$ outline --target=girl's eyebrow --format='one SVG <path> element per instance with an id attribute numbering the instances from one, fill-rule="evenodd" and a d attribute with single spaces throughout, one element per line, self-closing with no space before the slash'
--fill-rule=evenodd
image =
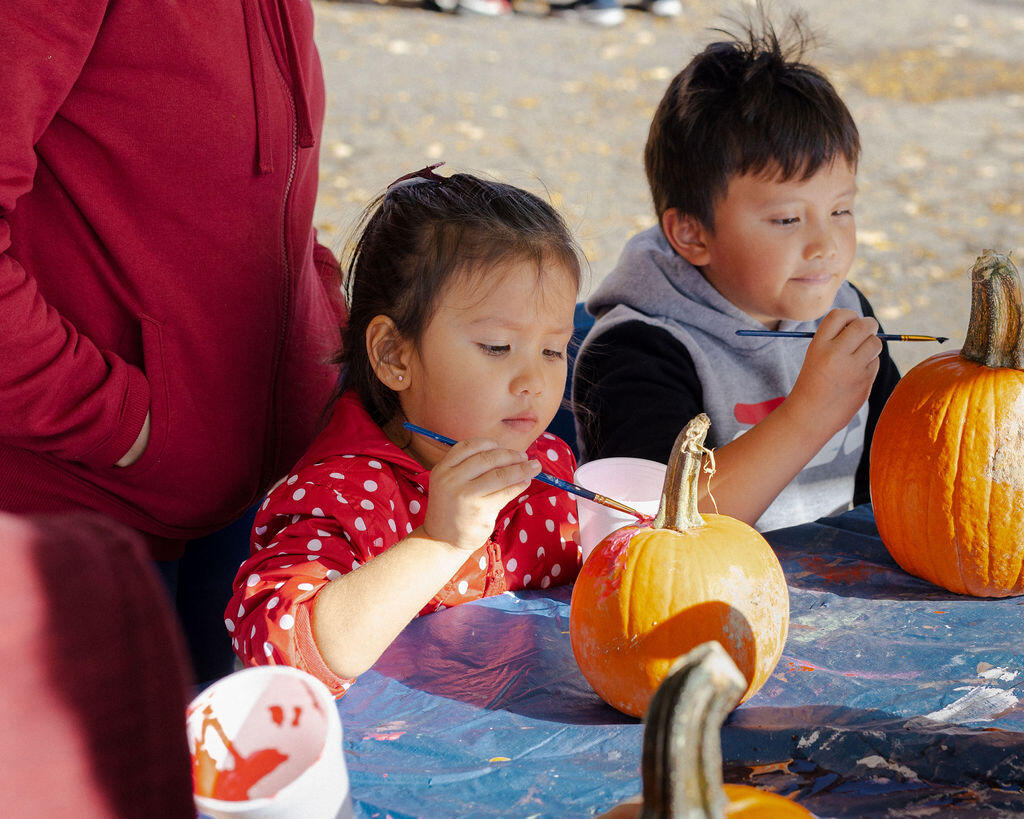
<path id="1" fill-rule="evenodd" d="M 513 331 L 519 331 L 527 327 L 531 327 L 534 325 L 518 322 L 507 316 L 494 316 L 485 316 L 477 318 L 470 322 L 470 326 L 474 327 L 482 325 L 499 327 Z M 572 323 L 557 327 L 553 327 L 545 332 L 552 334 L 560 334 L 564 333 L 570 335 L 574 332 L 575 328 Z"/>

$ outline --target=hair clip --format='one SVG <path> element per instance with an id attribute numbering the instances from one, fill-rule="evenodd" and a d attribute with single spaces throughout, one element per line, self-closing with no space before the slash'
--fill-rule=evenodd
<path id="1" fill-rule="evenodd" d="M 434 173 L 435 169 L 445 164 L 444 161 L 441 161 L 404 175 L 389 184 L 386 190 L 390 191 L 397 186 L 405 184 L 416 184 L 423 181 L 445 181 L 447 177 L 443 177 Z"/>

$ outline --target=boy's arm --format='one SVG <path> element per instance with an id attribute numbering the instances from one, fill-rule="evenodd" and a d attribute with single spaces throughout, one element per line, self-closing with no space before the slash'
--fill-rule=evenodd
<path id="1" fill-rule="evenodd" d="M 609 457 L 636 457 L 667 463 L 673 442 L 684 424 L 703 409 L 703 393 L 692 359 L 685 347 L 665 330 L 639 321 L 632 321 L 616 326 L 588 345 L 574 366 L 574 407 L 584 452 L 588 460 Z"/>
<path id="2" fill-rule="evenodd" d="M 809 346 L 801 371 L 789 396 L 769 415 L 735 440 L 715 451 L 716 470 L 712 482 L 713 502 L 708 495 L 706 476 L 702 483 L 701 511 L 718 511 L 754 525 L 782 490 L 835 434 L 844 427 L 867 400 L 878 369 L 882 343 L 876 336 L 878 326 L 873 317 L 860 317 L 851 310 L 834 309 L 824 318 Z"/>

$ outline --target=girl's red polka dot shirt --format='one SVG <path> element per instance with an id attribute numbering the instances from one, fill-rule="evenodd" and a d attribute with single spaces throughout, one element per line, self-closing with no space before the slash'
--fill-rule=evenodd
<path id="1" fill-rule="evenodd" d="M 384 435 L 353 392 L 339 398 L 328 425 L 293 471 L 270 491 L 255 518 L 249 559 L 240 567 L 224 618 L 235 652 L 247 665 L 286 664 L 305 670 L 325 682 L 340 697 L 354 681 L 334 675 L 322 659 L 312 635 L 311 612 L 315 596 L 324 585 L 363 564 L 405 537 L 423 522 L 429 489 L 429 473 Z M 540 589 L 573 581 L 579 569 L 579 540 L 575 497 L 535 480 L 528 490 L 501 511 L 490 539 L 468 558 L 461 568 L 421 611 L 420 615 L 480 598 L 525 588 Z M 572 482 L 575 465 L 573 454 L 563 441 L 546 432 L 527 451 L 547 473 Z"/>

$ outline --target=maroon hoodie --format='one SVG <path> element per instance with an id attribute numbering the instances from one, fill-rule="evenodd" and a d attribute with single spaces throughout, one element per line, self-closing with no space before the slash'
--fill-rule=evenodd
<path id="1" fill-rule="evenodd" d="M 0 509 L 18 513 L 93 508 L 144 532 L 155 558 L 175 557 L 185 540 L 208 533 L 237 517 L 295 462 L 312 438 L 336 376 L 324 361 L 338 342 L 337 315 L 330 293 L 334 260 L 315 241 L 312 223 L 324 98 L 323 77 L 312 38 L 313 15 L 309 0 L 182 0 L 171 4 L 132 0 L 5 0 L 0 5 Z M 114 466 L 139 435 L 148 409 L 153 429 L 140 461 L 124 469 Z"/>

